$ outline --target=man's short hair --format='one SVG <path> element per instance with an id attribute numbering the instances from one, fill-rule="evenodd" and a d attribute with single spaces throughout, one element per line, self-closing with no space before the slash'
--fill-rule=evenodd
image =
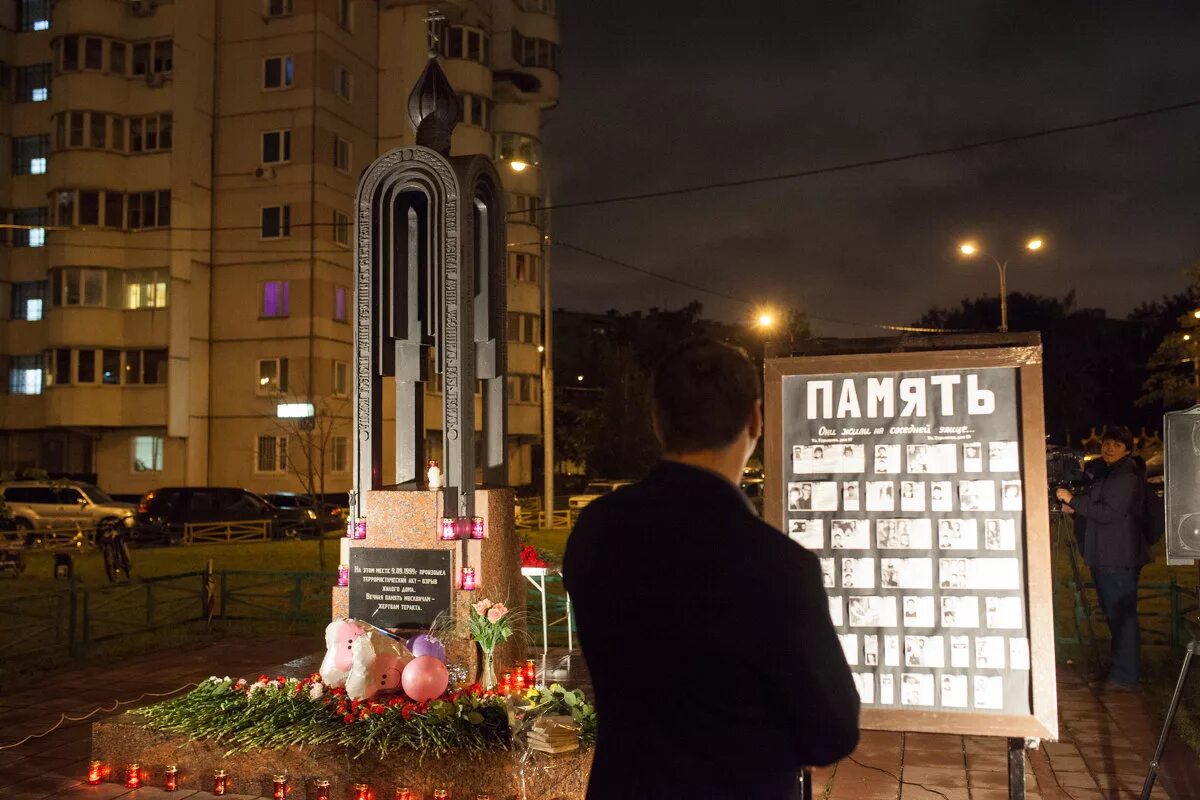
<path id="1" fill-rule="evenodd" d="M 697 337 L 682 344 L 659 364 L 653 378 L 653 407 L 662 446 L 667 453 L 684 453 L 720 449 L 733 443 L 752 418 L 755 404 L 761 397 L 758 373 L 744 350 L 708 337 Z"/>
<path id="2" fill-rule="evenodd" d="M 1124 445 L 1131 453 L 1134 449 L 1134 437 L 1131 430 L 1127 427 L 1123 426 L 1111 426 L 1106 428 L 1101 437 L 1101 441 L 1109 440 L 1118 442 Z"/>

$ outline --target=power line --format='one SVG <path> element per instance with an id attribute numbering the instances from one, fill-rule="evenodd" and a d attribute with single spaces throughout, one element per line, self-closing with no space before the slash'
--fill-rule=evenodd
<path id="1" fill-rule="evenodd" d="M 610 264 L 661 280 L 751 307 L 757 304 L 752 300 L 707 287 L 635 265 L 559 239 L 551 239 L 551 245 L 569 249 Z M 835 324 L 910 333 L 933 333 L 962 332 L 954 329 L 896 325 L 881 323 L 869 323 L 815 315 L 805 311 L 805 316 L 810 319 Z"/>
<path id="2" fill-rule="evenodd" d="M 556 210 L 613 204 L 663 197 L 690 194 L 721 189 L 777 182 L 891 164 L 1052 136 L 1064 133 L 1101 127 L 1158 115 L 1200 107 L 1200 99 L 1078 123 L 1023 133 L 981 140 L 964 144 L 943 147 L 786 173 L 702 184 L 685 187 L 548 205 L 537 209 L 541 211 Z"/>

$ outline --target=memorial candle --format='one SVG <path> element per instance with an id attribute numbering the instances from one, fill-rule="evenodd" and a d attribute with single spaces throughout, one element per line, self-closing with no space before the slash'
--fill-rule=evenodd
<path id="1" fill-rule="evenodd" d="M 354 800 L 370 800 L 370 788 L 368 784 L 364 783 L 356 783 L 354 786 L 355 795 L 354 796 Z"/>
<path id="2" fill-rule="evenodd" d="M 316 800 L 330 800 L 330 781 L 326 779 L 320 779 L 315 781 L 316 796 Z"/>
<path id="3" fill-rule="evenodd" d="M 410 789 L 406 787 L 401 787 L 396 789 L 395 800 L 415 800 Z"/>
<path id="4" fill-rule="evenodd" d="M 102 761 L 90 761 L 87 776 L 87 784 L 93 786 L 101 784 L 103 778 L 102 769 Z"/>
<path id="5" fill-rule="evenodd" d="M 429 490 L 437 490 L 442 488 L 442 474 L 438 462 L 431 459 L 428 463 L 427 476 Z"/>
<path id="6" fill-rule="evenodd" d="M 457 540 L 456 519 L 451 517 L 443 517 L 441 521 L 439 538 L 443 541 L 452 541 Z"/>
<path id="7" fill-rule="evenodd" d="M 141 786 L 140 764 L 136 763 L 132 763 L 126 766 L 126 775 L 125 784 L 126 788 L 136 789 Z"/>
<path id="8" fill-rule="evenodd" d="M 470 539 L 481 540 L 486 538 L 486 531 L 483 517 L 470 517 Z"/>
<path id="9" fill-rule="evenodd" d="M 450 800 L 450 795 L 448 790 L 443 788 L 438 788 L 433 791 L 433 795 L 434 800 Z"/>
<path id="10" fill-rule="evenodd" d="M 365 518 L 359 518 L 354 521 L 352 540 L 365 540 L 367 535 L 367 522 Z"/>
<path id="11" fill-rule="evenodd" d="M 337 586 L 342 587 L 347 587 L 349 583 L 349 567 L 341 563 L 338 567 L 338 573 Z"/>
<path id="12" fill-rule="evenodd" d="M 225 795 L 228 787 L 228 777 L 225 770 L 219 769 L 214 772 L 212 793 L 215 795 Z"/>
<path id="13" fill-rule="evenodd" d="M 287 777 L 283 774 L 278 774 L 273 776 L 273 789 L 272 794 L 273 800 L 285 800 L 287 792 Z"/>
<path id="14" fill-rule="evenodd" d="M 532 686 L 536 685 L 536 666 L 534 660 L 527 659 L 525 663 L 524 672 L 524 677 L 527 685 Z"/>
<path id="15" fill-rule="evenodd" d="M 164 770 L 165 774 L 164 789 L 168 792 L 175 792 L 178 788 L 178 767 L 175 765 L 167 765 Z"/>
<path id="16" fill-rule="evenodd" d="M 474 567 L 463 567 L 461 571 L 460 588 L 465 591 L 474 591 L 477 587 L 476 575 Z"/>

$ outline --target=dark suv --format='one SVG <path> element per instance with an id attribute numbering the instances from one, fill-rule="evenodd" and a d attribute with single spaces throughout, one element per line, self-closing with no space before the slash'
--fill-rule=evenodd
<path id="1" fill-rule="evenodd" d="M 306 509 L 284 509 L 276 507 L 257 494 L 244 489 L 231 487 L 168 487 L 156 489 L 144 496 L 138 505 L 131 540 L 138 544 L 174 544 L 183 540 L 185 526 L 189 523 L 209 523 L 267 521 L 272 538 L 291 538 L 317 535 L 319 530 L 316 513 Z"/>
<path id="2" fill-rule="evenodd" d="M 273 505 L 282 510 L 313 511 L 316 516 L 315 524 L 324 534 L 337 533 L 344 534 L 346 529 L 347 513 L 347 495 L 341 495 L 338 502 L 321 502 L 324 498 L 295 493 L 272 493 L 266 495 L 266 499 Z"/>

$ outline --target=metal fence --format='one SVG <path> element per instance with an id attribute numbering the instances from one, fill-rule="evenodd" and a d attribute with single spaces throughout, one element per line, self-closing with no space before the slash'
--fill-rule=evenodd
<path id="1" fill-rule="evenodd" d="M 535 529 L 568 529 L 572 527 L 578 512 L 568 509 L 555 509 L 548 518 L 543 509 L 542 499 L 537 497 L 519 499 L 515 511 L 515 527 L 522 530 Z"/>
<path id="2" fill-rule="evenodd" d="M 1180 585 L 1173 576 L 1168 583 L 1140 583 L 1138 589 L 1139 623 L 1143 645 L 1179 647 L 1185 646 L 1190 639 L 1185 618 L 1199 610 L 1195 586 Z M 1108 630 L 1095 593 L 1095 583 L 1083 582 L 1080 586 L 1081 594 L 1075 595 L 1075 582 L 1067 580 L 1057 581 L 1055 586 L 1073 594 L 1069 618 L 1064 622 L 1062 613 L 1056 613 L 1056 640 L 1059 644 L 1082 645 L 1089 613 L 1092 630 Z"/>
<path id="3" fill-rule="evenodd" d="M 193 523 L 186 523 L 184 527 L 182 543 L 187 544 L 243 542 L 254 541 L 266 541 L 271 539 L 272 520 L 232 521 Z"/>

